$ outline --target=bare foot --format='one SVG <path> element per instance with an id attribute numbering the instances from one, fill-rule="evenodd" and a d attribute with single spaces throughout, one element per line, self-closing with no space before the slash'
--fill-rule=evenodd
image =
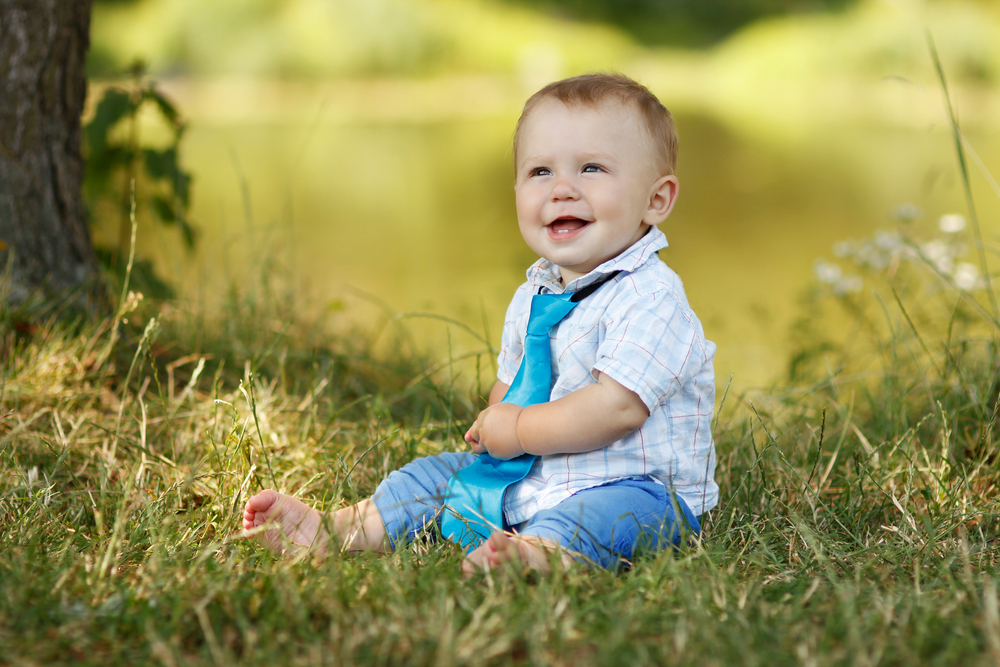
<path id="1" fill-rule="evenodd" d="M 254 536 L 265 546 L 282 555 L 294 556 L 306 550 L 320 557 L 325 554 L 332 537 L 337 547 L 349 551 L 370 551 L 386 552 L 391 548 L 381 517 L 372 501 L 368 499 L 330 514 L 324 515 L 295 498 L 272 490 L 264 490 L 248 500 L 243 513 L 243 527 L 247 531 L 267 525 L 271 526 Z"/>
<path id="2" fill-rule="evenodd" d="M 256 535 L 257 539 L 270 549 L 280 554 L 296 555 L 302 551 L 311 549 L 319 555 L 323 555 L 326 544 L 325 531 L 322 539 L 316 540 L 322 521 L 322 514 L 295 498 L 269 489 L 256 494 L 247 501 L 243 515 L 243 527 L 247 531 L 269 524 L 273 526 Z"/>
<path id="3" fill-rule="evenodd" d="M 575 562 L 570 553 L 554 542 L 533 536 L 522 536 L 496 531 L 491 536 L 465 558 L 462 565 L 463 571 L 467 576 L 479 570 L 488 571 L 506 562 L 521 565 L 524 569 L 548 573 L 552 568 L 552 554 L 559 554 L 559 561 L 563 567 L 568 567 Z"/>

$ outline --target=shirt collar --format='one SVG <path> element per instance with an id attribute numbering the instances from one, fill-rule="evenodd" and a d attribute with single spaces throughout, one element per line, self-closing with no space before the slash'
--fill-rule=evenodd
<path id="1" fill-rule="evenodd" d="M 588 273 L 572 281 L 564 288 L 561 284 L 558 268 L 549 260 L 541 258 L 529 267 L 526 274 L 528 282 L 534 287 L 541 288 L 553 293 L 559 294 L 565 291 L 574 292 L 602 279 L 605 275 L 618 271 L 627 273 L 634 271 L 644 264 L 659 250 L 668 246 L 666 237 L 658 227 L 652 227 L 643 237 L 619 255 L 603 263 Z"/>

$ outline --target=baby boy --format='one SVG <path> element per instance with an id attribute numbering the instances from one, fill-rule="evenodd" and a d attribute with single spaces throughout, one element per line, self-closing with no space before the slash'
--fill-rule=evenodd
<path id="1" fill-rule="evenodd" d="M 470 549 L 462 566 L 467 572 L 512 560 L 542 571 L 558 561 L 616 567 L 640 550 L 653 551 L 679 544 L 685 532 L 700 532 L 699 516 L 717 504 L 718 488 L 714 481 L 715 456 L 710 427 L 714 408 L 714 344 L 705 340 L 701 324 L 689 306 L 680 279 L 656 255 L 668 243 L 657 226 L 668 217 L 677 199 L 676 132 L 671 114 L 646 88 L 623 75 L 593 74 L 550 83 L 527 101 L 517 126 L 514 143 L 516 209 L 520 231 L 527 245 L 540 256 L 509 305 L 503 330 L 498 375 L 485 408 L 465 435 L 473 450 L 416 459 L 382 481 L 371 498 L 325 516 L 289 496 L 268 489 L 250 498 L 244 511 L 244 529 L 264 528 L 257 535 L 276 551 L 307 548 L 320 554 L 332 544 L 343 550 L 389 551 L 433 525 Z M 510 398 L 522 390 L 529 318 L 535 295 L 563 295 L 575 305 L 548 330 L 549 399 L 533 403 Z M 477 489 L 490 474 L 520 461 L 524 470 L 499 491 Z M 484 515 L 459 497 L 495 494 L 499 521 L 485 523 Z M 479 523 L 475 532 L 449 535 L 448 522 Z"/>

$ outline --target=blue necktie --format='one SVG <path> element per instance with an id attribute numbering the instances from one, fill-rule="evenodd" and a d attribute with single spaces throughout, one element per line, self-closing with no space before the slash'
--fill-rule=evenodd
<path id="1" fill-rule="evenodd" d="M 506 488 L 527 476 L 537 456 L 526 454 L 507 460 L 500 460 L 484 452 L 471 464 L 450 477 L 445 503 L 446 509 L 442 519 L 442 534 L 470 551 L 494 531 L 503 529 L 503 499 Z M 551 357 L 549 335 L 550 329 L 564 319 L 577 304 L 619 273 L 615 272 L 575 293 L 551 294 L 537 294 L 532 297 L 522 360 L 516 375 L 502 401 L 526 407 L 549 401 L 551 388 Z"/>

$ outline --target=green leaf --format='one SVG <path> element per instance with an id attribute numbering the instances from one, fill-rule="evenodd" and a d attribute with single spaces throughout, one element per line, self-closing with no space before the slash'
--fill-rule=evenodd
<path id="1" fill-rule="evenodd" d="M 176 179 L 179 169 L 177 152 L 175 148 L 169 148 L 164 150 L 148 149 L 143 149 L 146 170 L 149 176 L 154 179 L 164 179 L 172 182 Z"/>
<path id="2" fill-rule="evenodd" d="M 193 226 L 191 226 L 186 218 L 182 217 L 178 221 L 186 245 L 188 249 L 192 249 L 195 245 L 197 232 Z"/>
<path id="3" fill-rule="evenodd" d="M 119 197 L 118 193 L 113 191 L 115 184 L 113 177 L 128 165 L 133 156 L 132 151 L 120 146 L 106 146 L 104 152 L 88 152 L 85 168 L 85 187 L 89 197 L 97 199 L 107 196 Z"/>
<path id="4" fill-rule="evenodd" d="M 172 224 L 177 221 L 173 206 L 165 197 L 157 195 L 153 197 L 150 206 L 155 215 L 162 221 L 167 224 Z"/>
<path id="5" fill-rule="evenodd" d="M 189 196 L 191 176 L 180 167 L 176 146 L 162 150 L 150 149 L 143 149 L 146 172 L 152 179 L 166 181 L 172 189 L 174 194 L 182 203 L 185 209 L 189 204 Z"/>
<path id="6" fill-rule="evenodd" d="M 175 194 L 182 203 L 185 210 L 190 206 L 190 185 L 192 179 L 190 173 L 179 169 L 175 175 L 173 185 Z"/>
<path id="7" fill-rule="evenodd" d="M 135 110 L 128 92 L 119 88 L 111 87 L 106 90 L 95 111 L 95 115 L 85 128 L 88 145 L 91 154 L 97 154 L 104 153 L 108 147 L 108 137 L 113 127 L 125 117 Z"/>
<path id="8" fill-rule="evenodd" d="M 194 247 L 197 232 L 184 215 L 184 207 L 180 206 L 181 202 L 171 200 L 161 195 L 156 195 L 151 200 L 150 207 L 153 212 L 164 224 L 178 226 L 186 244 L 189 249 Z"/>
<path id="9" fill-rule="evenodd" d="M 183 127 L 179 112 L 172 102 L 164 95 L 151 83 L 144 91 L 143 97 L 153 102 L 159 110 L 163 117 L 168 121 L 178 130 Z"/>

